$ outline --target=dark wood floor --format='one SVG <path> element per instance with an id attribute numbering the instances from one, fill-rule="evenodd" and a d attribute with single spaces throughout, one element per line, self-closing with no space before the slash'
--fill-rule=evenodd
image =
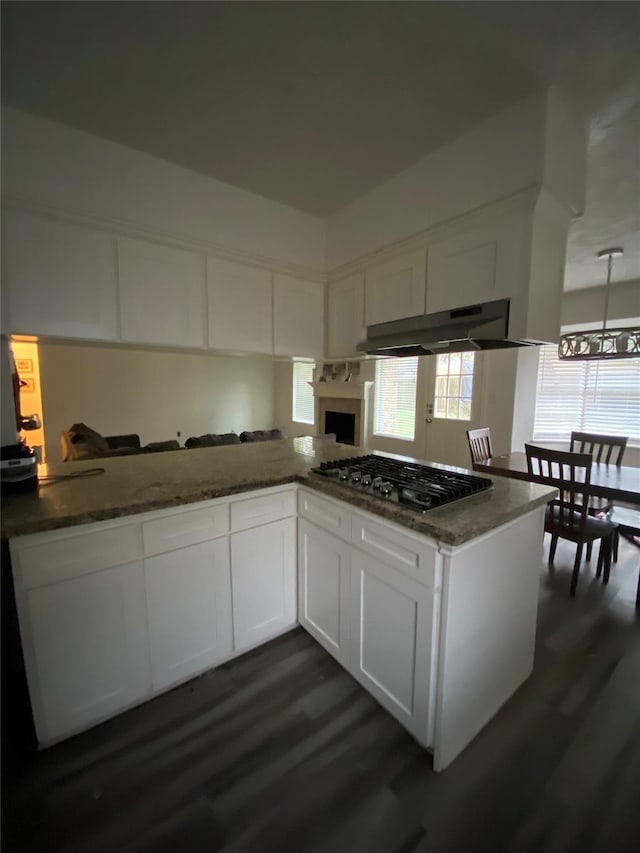
<path id="1" fill-rule="evenodd" d="M 634 603 L 640 549 L 624 542 L 607 589 L 593 579 L 594 567 L 582 572 L 576 600 L 567 598 L 574 549 L 560 545 L 552 576 L 543 567 L 536 662 L 532 677 L 456 761 L 442 774 L 434 774 L 430 758 L 303 630 L 297 630 L 174 691 L 74 739 L 37 755 L 3 790 L 3 849 L 8 851 L 165 853 L 303 851 L 406 853 L 478 851 L 608 853 L 640 850 L 640 626 Z"/>

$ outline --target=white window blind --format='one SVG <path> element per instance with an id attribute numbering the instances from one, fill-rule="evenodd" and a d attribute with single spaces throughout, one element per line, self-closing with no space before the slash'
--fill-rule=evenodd
<path id="1" fill-rule="evenodd" d="M 540 348 L 535 416 L 534 441 L 569 441 L 572 430 L 614 435 L 626 435 L 633 444 L 640 444 L 640 359 L 634 358 L 606 361 L 581 361 L 559 360 L 555 344 Z"/>
<path id="2" fill-rule="evenodd" d="M 374 434 L 383 436 L 408 440 L 414 440 L 415 429 L 416 388 L 418 360 L 416 356 L 409 358 L 394 358 L 377 360 L 376 365 L 374 415 Z"/>
<path id="3" fill-rule="evenodd" d="M 314 424 L 314 398 L 313 387 L 307 383 L 313 381 L 313 372 L 315 365 L 311 363 L 294 362 L 293 367 L 293 396 L 292 417 L 293 421 L 309 424 Z"/>

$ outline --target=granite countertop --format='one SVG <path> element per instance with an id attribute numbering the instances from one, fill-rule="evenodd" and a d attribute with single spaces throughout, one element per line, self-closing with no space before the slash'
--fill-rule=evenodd
<path id="1" fill-rule="evenodd" d="M 362 494 L 309 471 L 324 461 L 345 458 L 370 452 L 320 437 L 304 437 L 275 441 L 101 459 L 41 466 L 39 477 L 66 477 L 101 467 L 105 472 L 96 476 L 76 476 L 64 479 L 40 480 L 37 492 L 4 496 L 2 506 L 2 537 L 6 538 L 141 513 L 293 482 L 298 482 L 436 539 L 444 544 L 459 545 L 548 502 L 556 491 L 548 487 L 494 476 L 494 489 L 423 514 Z"/>

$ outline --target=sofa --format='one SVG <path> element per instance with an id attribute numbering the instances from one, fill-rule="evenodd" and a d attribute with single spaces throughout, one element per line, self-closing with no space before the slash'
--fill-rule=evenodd
<path id="1" fill-rule="evenodd" d="M 141 447 L 139 435 L 135 434 L 104 436 L 83 423 L 77 423 L 61 433 L 61 449 L 63 461 L 78 461 L 88 459 L 95 459 L 173 450 L 180 449 L 179 441 L 175 440 L 159 442 L 153 442 Z"/>
<path id="2" fill-rule="evenodd" d="M 284 438 L 282 431 L 278 429 L 266 430 L 242 431 L 239 436 L 235 433 L 217 434 L 206 434 L 201 436 L 188 438 L 185 442 L 185 448 L 209 447 L 280 439 Z"/>

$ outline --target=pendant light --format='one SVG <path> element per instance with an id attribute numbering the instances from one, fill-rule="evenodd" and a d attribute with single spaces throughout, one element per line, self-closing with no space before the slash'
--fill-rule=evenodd
<path id="1" fill-rule="evenodd" d="M 635 357 L 640 357 L 640 327 L 607 328 L 607 320 L 609 293 L 613 258 L 623 254 L 623 248 L 614 247 L 602 250 L 596 254 L 599 259 L 607 258 L 607 279 L 605 291 L 605 302 L 603 324 L 602 328 L 578 332 L 572 332 L 561 335 L 558 347 L 558 358 L 564 360 L 605 360 Z"/>

